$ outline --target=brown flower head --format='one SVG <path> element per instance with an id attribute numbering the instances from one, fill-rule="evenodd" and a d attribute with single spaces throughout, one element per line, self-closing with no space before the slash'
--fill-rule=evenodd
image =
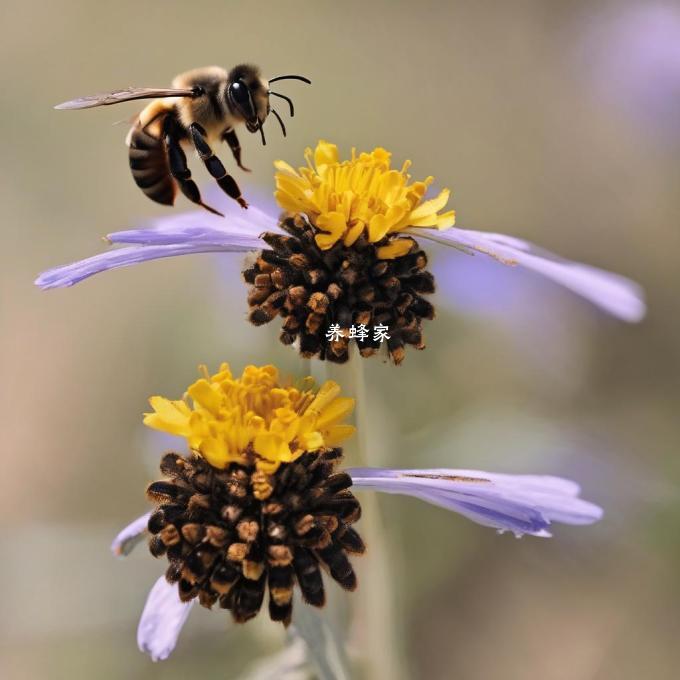
<path id="1" fill-rule="evenodd" d="M 427 258 L 413 237 L 402 234 L 407 229 L 422 227 L 446 229 L 454 223 L 454 212 L 438 214 L 448 201 L 449 191 L 444 189 L 434 200 L 422 201 L 431 179 L 410 183 L 407 161 L 399 172 L 390 166 L 390 154 L 381 147 L 340 163 L 336 145 L 321 141 L 314 152 L 307 150 L 307 166 L 296 171 L 284 162 L 277 162 L 277 201 L 286 212 L 279 225 L 288 235 L 267 232 L 261 237 L 271 248 L 263 250 L 253 265 L 243 273 L 251 287 L 248 298 L 251 322 L 259 326 L 279 316 L 284 320 L 280 340 L 285 344 L 298 343 L 302 356 L 347 362 L 350 342 L 355 341 L 362 356 L 371 356 L 385 343 L 391 360 L 398 365 L 403 360 L 406 345 L 424 349 L 422 321 L 434 318 L 434 307 L 423 297 L 434 292 L 434 277 L 426 270 Z"/>

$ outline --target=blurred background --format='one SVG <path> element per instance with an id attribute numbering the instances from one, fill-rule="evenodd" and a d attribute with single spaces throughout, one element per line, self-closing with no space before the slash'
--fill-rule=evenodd
<path id="1" fill-rule="evenodd" d="M 432 246 L 438 318 L 427 326 L 428 350 L 408 354 L 400 369 L 375 359 L 366 363 L 367 403 L 384 460 L 391 465 L 563 474 L 582 482 L 585 497 L 605 506 L 605 520 L 590 528 L 556 527 L 553 540 L 505 537 L 412 498 L 380 498 L 391 577 L 388 587 L 398 636 L 394 651 L 406 678 L 585 680 L 675 678 L 680 662 L 679 570 L 680 322 L 676 298 L 680 283 L 680 3 L 654 0 L 421 2 L 138 2 L 90 3 L 78 0 L 43 3 L 6 0 L 0 8 L 2 87 L 0 370 L 3 452 L 0 584 L 0 675 L 4 678 L 237 678 L 283 643 L 283 632 L 263 618 L 238 630 L 228 625 L 226 613 L 195 609 L 171 659 L 158 665 L 136 650 L 135 631 L 146 593 L 163 568 L 142 547 L 124 562 L 112 559 L 108 545 L 119 528 L 147 509 L 144 493 L 164 446 L 140 425 L 149 394 L 180 395 L 201 363 L 274 363 L 294 374 L 303 369 L 295 353 L 277 343 L 276 323 L 257 330 L 244 321 L 246 305 L 237 256 L 193 256 L 107 273 L 68 290 L 41 292 L 31 282 L 41 270 L 101 251 L 101 236 L 170 211 L 147 200 L 132 183 L 127 166 L 124 121 L 139 108 L 135 103 L 83 112 L 56 112 L 51 106 L 68 98 L 129 85 L 165 86 L 177 72 L 201 65 L 256 61 L 267 74 L 304 73 L 314 81 L 311 88 L 291 82 L 284 89 L 297 103 L 286 140 L 270 125 L 267 146 L 243 132 L 244 161 L 254 173 L 238 176 L 246 195 L 272 191 L 274 158 L 301 165 L 304 147 L 328 137 L 344 150 L 382 145 L 393 151 L 397 165 L 410 157 L 413 174 L 453 188 L 459 226 L 524 237 L 568 257 L 625 274 L 645 285 L 650 313 L 639 326 L 624 325 L 539 277 Z M 366 668 L 359 660 L 356 677 L 389 677 Z"/>

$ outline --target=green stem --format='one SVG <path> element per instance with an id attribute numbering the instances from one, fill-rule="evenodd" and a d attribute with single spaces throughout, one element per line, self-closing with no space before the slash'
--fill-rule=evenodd
<path id="1" fill-rule="evenodd" d="M 310 664 L 315 670 L 319 680 L 350 680 L 351 676 L 347 656 L 340 632 L 336 628 L 321 611 L 304 603 L 301 597 L 296 596 L 293 611 L 291 634 L 297 634 L 305 641 L 308 650 L 307 659 Z"/>
<path id="2" fill-rule="evenodd" d="M 406 677 L 406 665 L 399 639 L 396 614 L 393 571 L 387 535 L 378 498 L 374 492 L 362 494 L 362 517 L 360 532 L 367 546 L 367 554 L 359 561 L 360 575 L 359 596 L 357 600 L 357 637 L 360 642 L 367 665 L 367 677 L 400 680 Z M 352 391 L 357 404 L 355 413 L 357 429 L 354 462 L 360 465 L 377 467 L 384 463 L 384 444 L 387 433 L 381 433 L 381 425 L 384 421 L 378 407 L 380 396 L 376 396 L 374 402 L 370 398 L 365 369 L 366 361 L 355 350 L 350 357 L 348 383 L 342 383 L 343 391 Z M 375 405 L 374 414 L 369 412 L 371 404 Z"/>
<path id="3" fill-rule="evenodd" d="M 351 676 L 345 641 L 343 615 L 343 602 L 337 601 L 329 592 L 331 604 L 321 611 L 304 603 L 296 593 L 290 634 L 303 639 L 307 647 L 307 661 L 315 669 L 315 676 L 322 680 L 350 680 Z M 319 385 L 327 379 L 326 363 L 302 357 L 299 378 L 313 377 Z"/>
<path id="4" fill-rule="evenodd" d="M 392 680 L 405 680 L 408 674 L 398 631 L 398 619 L 396 615 L 393 571 L 386 529 L 382 518 L 380 505 L 376 493 L 361 493 L 362 515 L 359 530 L 367 546 L 366 555 L 353 561 L 359 573 L 359 591 L 353 599 L 355 611 L 352 637 L 355 649 L 360 653 L 367 678 L 388 678 Z M 385 421 L 379 409 L 380 395 L 376 395 L 377 401 L 372 401 L 365 375 L 365 360 L 355 351 L 347 365 L 339 366 L 327 362 L 303 360 L 303 376 L 312 375 L 319 385 L 331 378 L 340 384 L 343 394 L 356 399 L 355 418 L 357 433 L 344 447 L 347 464 L 377 467 L 384 463 L 386 433 L 380 431 L 380 424 Z M 342 605 L 346 600 L 333 597 L 332 610 L 327 609 L 323 616 L 330 616 L 337 623 L 342 617 Z M 302 626 L 299 632 L 308 645 L 318 644 L 307 631 L 311 628 Z M 318 660 L 312 652 L 309 660 L 319 669 Z M 345 658 L 337 649 L 332 655 L 336 658 Z M 337 637 L 325 637 L 336 644 L 340 644 Z"/>

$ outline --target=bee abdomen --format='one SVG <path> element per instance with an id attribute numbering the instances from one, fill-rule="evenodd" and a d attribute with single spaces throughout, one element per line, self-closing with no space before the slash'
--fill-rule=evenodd
<path id="1" fill-rule="evenodd" d="M 129 143 L 129 162 L 133 178 L 138 187 L 153 201 L 166 205 L 173 205 L 176 192 L 176 186 L 170 172 L 166 148 L 162 138 L 155 137 L 139 126 L 135 126 L 131 131 Z"/>

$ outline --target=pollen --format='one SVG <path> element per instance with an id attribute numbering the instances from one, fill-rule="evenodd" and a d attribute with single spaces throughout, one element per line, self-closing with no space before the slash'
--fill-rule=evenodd
<path id="1" fill-rule="evenodd" d="M 449 201 L 450 191 L 445 188 L 431 200 L 423 200 L 433 178 L 412 182 L 408 172 L 411 162 L 407 160 L 399 171 L 391 167 L 391 154 L 382 147 L 358 154 L 353 148 L 350 160 L 340 161 L 337 146 L 321 139 L 314 150 L 307 148 L 305 152 L 306 166 L 295 169 L 284 161 L 276 161 L 276 187 L 275 196 L 281 208 L 292 214 L 305 213 L 314 226 L 316 244 L 322 250 L 329 250 L 339 241 L 349 248 L 364 234 L 369 243 L 379 243 L 407 229 L 415 227 L 445 229 L 454 225 L 455 211 L 441 212 Z M 407 253 L 410 245 L 401 241 L 382 243 L 377 255 L 382 259 L 391 259 Z"/>
<path id="2" fill-rule="evenodd" d="M 145 414 L 144 423 L 151 428 L 185 438 L 191 451 L 216 469 L 224 469 L 232 463 L 255 467 L 254 490 L 257 497 L 264 498 L 272 491 L 267 475 L 277 470 L 281 464 L 294 462 L 304 453 L 335 446 L 354 433 L 354 427 L 342 423 L 354 408 L 354 400 L 340 396 L 340 388 L 334 381 L 327 381 L 319 387 L 314 387 L 311 379 L 298 386 L 283 383 L 275 366 L 247 366 L 240 377 L 234 377 L 228 365 L 222 364 L 218 372 L 211 376 L 205 366 L 200 366 L 201 378 L 188 387 L 183 399 L 171 400 L 157 395 L 149 399 L 153 412 Z M 238 494 L 239 490 L 237 483 L 231 493 Z"/>

